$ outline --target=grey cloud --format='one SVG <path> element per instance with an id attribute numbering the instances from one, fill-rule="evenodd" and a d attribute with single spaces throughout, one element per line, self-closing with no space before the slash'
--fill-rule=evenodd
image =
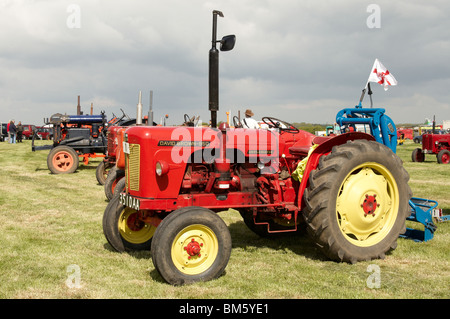
<path id="1" fill-rule="evenodd" d="M 231 110 L 233 115 L 252 106 L 257 116 L 275 116 L 295 122 L 333 122 L 337 110 L 355 105 L 364 86 L 375 58 L 379 58 L 397 78 L 399 84 L 386 92 L 378 85 L 373 85 L 375 106 L 386 107 L 388 114 L 397 122 L 420 122 L 434 113 L 443 120 L 447 117 L 450 84 L 448 58 L 450 51 L 450 26 L 447 17 L 450 5 L 443 1 L 376 1 L 381 9 L 381 29 L 369 29 L 365 23 L 369 15 L 365 8 L 373 1 L 277 1 L 273 0 L 231 1 L 111 1 L 77 1 L 81 9 L 81 29 L 71 29 L 66 26 L 67 8 L 72 1 L 6 1 L 0 2 L 0 42 L 7 44 L 0 48 L 0 106 L 4 122 L 10 117 L 40 125 L 40 119 L 56 112 L 75 112 L 76 95 L 81 95 L 85 110 L 93 101 L 95 110 L 106 110 L 108 116 L 122 108 L 134 116 L 139 89 L 144 92 L 145 103 L 148 103 L 148 91 L 153 89 L 156 117 L 169 113 L 169 123 L 177 124 L 182 121 L 182 114 L 199 115 L 206 121 L 210 118 L 207 109 L 207 60 L 211 37 L 211 10 L 220 9 L 226 16 L 219 20 L 218 36 L 233 33 L 238 37 L 234 51 L 220 53 L 220 119 L 224 120 L 226 111 Z"/>

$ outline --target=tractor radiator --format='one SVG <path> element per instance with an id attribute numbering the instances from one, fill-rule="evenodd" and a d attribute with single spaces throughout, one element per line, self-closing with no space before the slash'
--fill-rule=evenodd
<path id="1" fill-rule="evenodd" d="M 129 144 L 128 167 L 126 171 L 127 177 L 126 181 L 128 182 L 128 189 L 135 191 L 139 191 L 140 164 L 140 144 Z"/>

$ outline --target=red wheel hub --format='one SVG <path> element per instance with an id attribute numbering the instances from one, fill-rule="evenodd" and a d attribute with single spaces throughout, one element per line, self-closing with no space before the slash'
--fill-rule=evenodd
<path id="1" fill-rule="evenodd" d="M 142 229 L 144 227 L 145 223 L 138 219 L 138 214 L 136 213 L 134 213 L 130 215 L 129 216 L 127 219 L 127 225 L 130 230 L 134 231 L 138 231 Z"/>
<path id="2" fill-rule="evenodd" d="M 366 194 L 364 202 L 361 206 L 362 207 L 364 212 L 364 216 L 370 215 L 375 216 L 375 212 L 376 208 L 380 206 L 380 204 L 378 204 L 376 198 L 376 194 L 375 194 L 372 196 Z"/>
<path id="3" fill-rule="evenodd" d="M 201 256 L 200 252 L 203 245 L 201 242 L 200 244 L 193 238 L 188 244 L 188 245 L 184 247 L 184 249 L 189 255 L 188 259 L 189 258 L 191 258 L 191 256 L 196 256 L 200 257 Z"/>

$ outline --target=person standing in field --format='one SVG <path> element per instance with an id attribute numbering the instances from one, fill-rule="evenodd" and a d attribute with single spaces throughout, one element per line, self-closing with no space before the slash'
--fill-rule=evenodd
<path id="1" fill-rule="evenodd" d="M 8 142 L 9 144 L 10 142 L 10 133 L 9 129 L 11 121 L 12 120 L 8 121 L 7 128 Z"/>
<path id="2" fill-rule="evenodd" d="M 16 128 L 17 130 L 17 142 L 21 143 L 22 142 L 23 134 L 23 124 L 22 126 L 21 122 L 20 120 Z"/>
<path id="3" fill-rule="evenodd" d="M 16 135 L 17 131 L 16 127 L 14 123 L 14 120 L 11 120 L 9 128 L 10 138 L 10 144 L 15 144 L 16 142 Z"/>

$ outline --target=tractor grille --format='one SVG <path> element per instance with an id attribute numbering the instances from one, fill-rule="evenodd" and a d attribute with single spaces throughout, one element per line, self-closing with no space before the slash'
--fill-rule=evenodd
<path id="1" fill-rule="evenodd" d="M 128 188 L 133 191 L 139 191 L 140 161 L 140 145 L 138 144 L 129 144 L 129 148 L 128 163 L 127 175 L 128 175 L 126 180 L 129 182 Z"/>

